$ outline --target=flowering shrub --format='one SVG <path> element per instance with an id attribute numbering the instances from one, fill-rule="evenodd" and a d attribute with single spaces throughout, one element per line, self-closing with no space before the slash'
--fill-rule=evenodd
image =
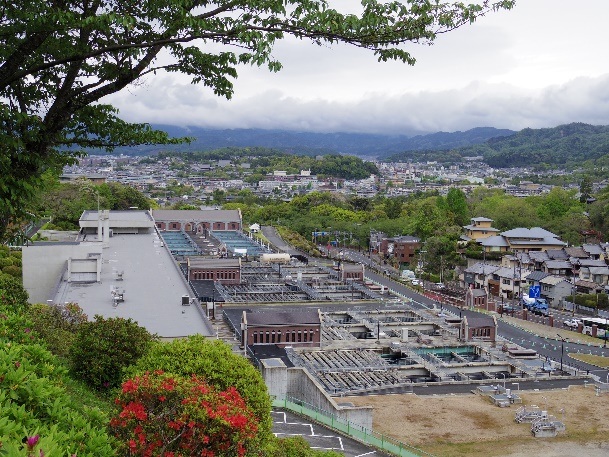
<path id="1" fill-rule="evenodd" d="M 121 392 L 115 402 L 118 407 L 117 415 L 110 420 L 110 428 L 122 445 L 118 455 L 133 456 L 159 456 L 166 457 L 195 456 L 220 457 L 245 456 L 258 429 L 258 425 L 254 415 L 234 387 L 220 392 L 195 375 L 185 378 L 164 374 L 161 370 L 138 376 L 123 383 Z"/>
<path id="2" fill-rule="evenodd" d="M 220 340 L 213 340 L 207 339 L 200 335 L 193 335 L 186 338 L 154 344 L 148 353 L 144 356 L 133 366 L 126 370 L 127 376 L 132 377 L 159 369 L 185 378 L 195 374 L 219 391 L 235 388 L 246 402 L 247 406 L 252 410 L 258 422 L 258 433 L 256 438 L 260 449 L 266 448 L 267 441 L 273 440 L 271 414 L 271 402 L 268 391 L 260 372 L 246 359 L 233 353 L 231 346 Z"/>

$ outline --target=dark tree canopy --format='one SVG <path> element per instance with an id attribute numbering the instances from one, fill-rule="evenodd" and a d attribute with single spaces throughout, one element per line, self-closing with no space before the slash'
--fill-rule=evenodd
<path id="1" fill-rule="evenodd" d="M 159 72 L 178 72 L 192 76 L 192 82 L 204 84 L 220 96 L 231 97 L 238 64 L 266 65 L 273 72 L 282 67 L 271 55 L 275 41 L 290 35 L 318 44 L 343 42 L 372 51 L 382 61 L 395 59 L 414 65 L 414 58 L 399 45 L 406 42 L 431 43 L 440 34 L 472 22 L 489 11 L 513 7 L 514 1 L 506 0 L 469 5 L 459 3 L 412 0 L 384 4 L 371 0 L 364 0 L 362 15 L 341 14 L 322 0 L 161 0 L 32 0 L 27 2 L 4 2 L 0 24 L 0 214 L 0 239 L 4 239 L 9 222 L 29 217 L 23 203 L 34 193 L 37 181 L 45 170 L 58 171 L 77 156 L 79 148 L 170 142 L 165 134 L 151 129 L 147 124 L 130 124 L 120 120 L 114 107 L 99 103 L 103 98 Z"/>

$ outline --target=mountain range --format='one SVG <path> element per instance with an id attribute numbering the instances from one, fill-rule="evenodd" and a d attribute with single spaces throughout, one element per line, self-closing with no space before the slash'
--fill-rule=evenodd
<path id="1" fill-rule="evenodd" d="M 592 165 L 609 165 L 609 126 L 597 126 L 581 123 L 571 123 L 551 128 L 534 129 L 528 128 L 518 131 L 488 127 L 480 127 L 461 132 L 440 132 L 417 136 L 350 133 L 320 133 L 254 129 L 230 129 L 218 130 L 195 127 L 180 127 L 168 125 L 153 125 L 154 128 L 166 131 L 172 137 L 191 137 L 192 143 L 171 146 L 159 145 L 119 148 L 117 152 L 132 155 L 145 155 L 163 151 L 182 152 L 209 151 L 228 147 L 241 148 L 258 147 L 272 149 L 290 154 L 311 156 L 331 154 L 355 155 L 367 159 L 376 159 L 384 161 L 405 162 L 436 161 L 446 163 L 458 163 L 465 157 L 478 157 L 491 166 L 499 168 L 518 166 L 575 166 L 587 161 Z"/>
<path id="2" fill-rule="evenodd" d="M 116 152 L 132 155 L 150 154 L 161 151 L 180 151 L 184 152 L 212 150 L 227 147 L 261 147 L 272 148 L 299 155 L 345 154 L 381 159 L 389 155 L 407 151 L 429 149 L 442 150 L 483 143 L 492 138 L 510 135 L 517 133 L 511 130 L 488 127 L 475 128 L 464 132 L 440 132 L 416 136 L 350 133 L 329 133 L 297 132 L 281 130 L 246 129 L 226 129 L 222 130 L 155 124 L 153 128 L 165 131 L 172 137 L 193 137 L 192 143 L 175 146 L 156 145 L 120 148 Z"/>

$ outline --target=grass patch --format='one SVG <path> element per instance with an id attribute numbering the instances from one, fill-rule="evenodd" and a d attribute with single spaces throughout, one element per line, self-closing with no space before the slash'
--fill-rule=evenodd
<path id="1" fill-rule="evenodd" d="M 605 357 L 601 356 L 586 354 L 576 354 L 570 353 L 570 357 L 583 362 L 603 368 L 609 368 L 609 357 Z"/>

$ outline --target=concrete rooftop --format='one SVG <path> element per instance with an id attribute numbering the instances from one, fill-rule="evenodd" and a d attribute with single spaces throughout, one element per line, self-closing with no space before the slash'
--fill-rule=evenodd
<path id="1" fill-rule="evenodd" d="M 192 295 L 171 256 L 155 232 L 147 234 L 136 234 L 116 235 L 110 238 L 109 247 L 103 250 L 103 259 L 100 283 L 90 283 L 62 282 L 54 299 L 55 303 L 75 302 L 80 305 L 91 321 L 96 313 L 107 318 L 112 317 L 131 318 L 152 333 L 156 333 L 162 337 L 181 337 L 194 334 L 212 335 L 212 327 L 208 320 L 202 316 L 195 305 L 181 306 L 182 295 Z M 114 306 L 112 294 L 113 287 L 124 292 L 124 301 Z M 123 272 L 122 279 L 119 279 L 119 272 Z"/>

